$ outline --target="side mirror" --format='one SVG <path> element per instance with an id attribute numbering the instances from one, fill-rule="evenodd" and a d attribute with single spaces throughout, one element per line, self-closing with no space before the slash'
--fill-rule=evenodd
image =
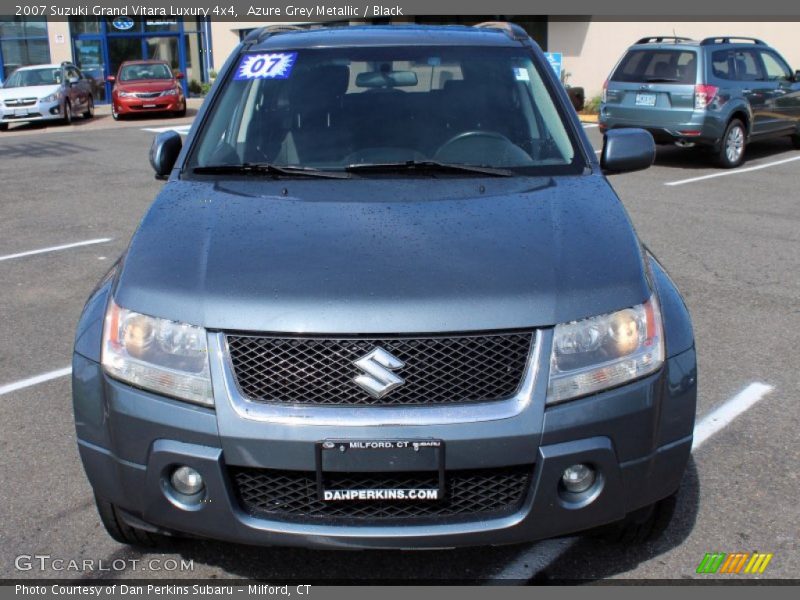
<path id="1" fill-rule="evenodd" d="M 175 73 L 175 78 L 179 80 L 184 78 L 185 77 L 183 73 L 182 72 L 179 72 Z"/>
<path id="2" fill-rule="evenodd" d="M 645 130 L 637 128 L 610 129 L 605 133 L 603 148 L 601 156 L 601 167 L 605 173 L 616 173 L 636 171 L 649 168 L 654 161 L 656 152 L 654 140 L 651 134 Z"/>
<path id="3" fill-rule="evenodd" d="M 113 75 L 110 75 L 106 77 L 106 81 L 109 83 L 115 83 L 116 79 L 117 78 Z"/>
<path id="4" fill-rule="evenodd" d="M 177 159 L 182 147 L 182 140 L 180 135 L 174 131 L 167 131 L 159 134 L 155 137 L 151 146 L 149 154 L 149 161 L 155 172 L 157 179 L 167 179 Z"/>

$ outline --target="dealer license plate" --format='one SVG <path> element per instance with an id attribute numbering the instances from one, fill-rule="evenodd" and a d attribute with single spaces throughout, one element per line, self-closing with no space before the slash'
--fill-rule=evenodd
<path id="1" fill-rule="evenodd" d="M 646 93 L 637 93 L 636 95 L 635 104 L 639 106 L 655 106 L 657 97 L 656 94 Z"/>
<path id="2" fill-rule="evenodd" d="M 444 441 L 432 439 L 352 440 L 324 440 L 316 444 L 317 490 L 319 499 L 325 502 L 370 502 L 393 501 L 426 502 L 441 500 L 444 496 Z M 411 485 L 400 487 L 376 484 L 360 486 L 356 483 L 345 486 L 336 483 L 336 473 L 348 473 L 347 479 L 357 482 L 361 473 L 367 481 L 380 482 L 384 476 L 388 481 L 402 479 L 402 472 L 430 473 L 431 477 L 424 478 L 431 483 L 419 486 Z"/>

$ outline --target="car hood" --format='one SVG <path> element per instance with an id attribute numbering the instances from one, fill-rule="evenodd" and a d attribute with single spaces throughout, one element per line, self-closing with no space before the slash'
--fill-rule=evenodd
<path id="1" fill-rule="evenodd" d="M 0 100 L 23 98 L 42 98 L 59 91 L 61 85 L 55 84 L 54 85 L 32 86 L 8 88 L 0 88 Z"/>
<path id="2" fill-rule="evenodd" d="M 134 92 L 154 92 L 167 90 L 175 87 L 175 80 L 143 80 L 145 81 L 127 82 L 117 82 L 116 87 L 117 91 Z"/>
<path id="3" fill-rule="evenodd" d="M 250 180 L 209 183 L 174 181 L 166 185 L 143 220 L 122 263 L 114 294 L 119 305 L 139 312 L 222 330 L 321 333 L 400 333 L 511 329 L 551 325 L 635 305 L 650 296 L 639 242 L 619 199 L 602 176 L 593 175 L 557 178 L 459 179 Z"/>

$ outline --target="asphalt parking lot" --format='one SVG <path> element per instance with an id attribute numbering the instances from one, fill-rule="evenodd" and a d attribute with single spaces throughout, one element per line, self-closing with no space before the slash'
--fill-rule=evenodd
<path id="1" fill-rule="evenodd" d="M 798 201 L 800 154 L 787 139 L 752 145 L 744 168 L 724 172 L 709 165 L 700 151 L 660 147 L 656 165 L 648 171 L 611 177 L 640 235 L 668 269 L 685 296 L 694 320 L 700 369 L 696 447 L 679 496 L 677 516 L 661 540 L 639 547 L 610 546 L 590 538 L 572 537 L 519 546 L 418 552 L 339 552 L 247 547 L 197 540 L 177 540 L 163 553 L 145 553 L 113 543 L 101 526 L 76 450 L 68 372 L 75 324 L 88 293 L 122 251 L 161 184 L 154 180 L 146 155 L 155 129 L 188 123 L 191 119 L 114 123 L 108 118 L 71 127 L 17 128 L 0 135 L 0 451 L 4 457 L 0 469 L 0 577 L 166 577 L 291 579 L 520 579 L 696 578 L 695 569 L 706 552 L 767 552 L 775 554 L 763 578 L 796 578 L 800 545 L 800 522 L 797 427 L 800 422 L 800 360 L 800 205 Z M 40 554 L 76 561 L 134 559 L 124 571 L 15 570 L 17 556 Z M 149 558 L 192 560 L 192 571 L 149 570 Z M 596 149 L 602 141 L 596 127 L 587 130 Z"/>

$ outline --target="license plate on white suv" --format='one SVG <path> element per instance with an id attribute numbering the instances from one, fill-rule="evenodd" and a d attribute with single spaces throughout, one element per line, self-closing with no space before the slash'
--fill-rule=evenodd
<path id="1" fill-rule="evenodd" d="M 648 93 L 637 93 L 636 95 L 635 104 L 638 106 L 655 106 L 657 97 L 656 94 Z"/>

